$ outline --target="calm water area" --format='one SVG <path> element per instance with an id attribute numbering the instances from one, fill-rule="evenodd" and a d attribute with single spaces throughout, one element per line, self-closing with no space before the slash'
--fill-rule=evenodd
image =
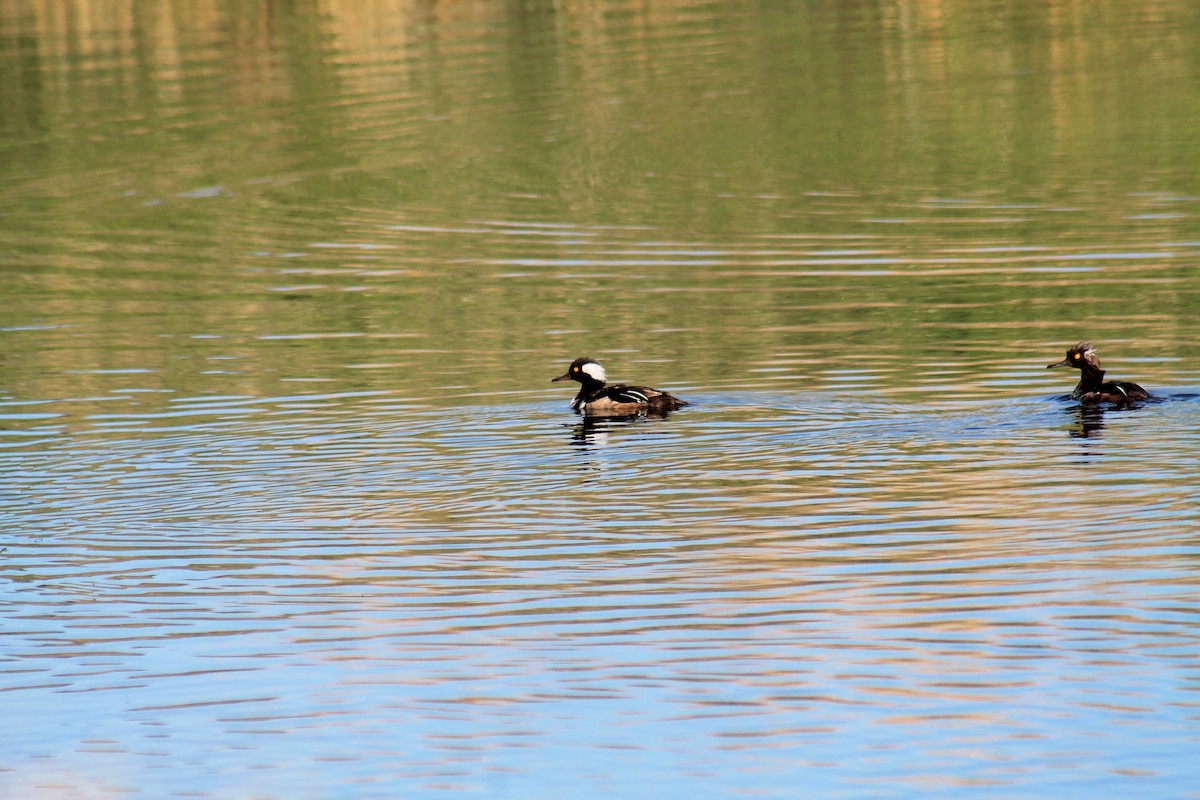
<path id="1" fill-rule="evenodd" d="M 221 798 L 1194 798 L 1200 797 L 1200 84 L 1200 5 L 1190 0 L 837 1 L 423 0 L 256 2 L 0 1 L 0 797 L 10 800 Z M 549 382 L 583 354 L 600 359 L 612 379 L 670 389 L 693 404 L 665 419 L 583 420 L 569 409 L 575 385 Z M 1160 400 L 1132 408 L 1084 408 L 1068 397 L 1079 373 L 1044 368 L 1080 340 L 1092 340 L 1110 377 L 1142 383 Z"/>

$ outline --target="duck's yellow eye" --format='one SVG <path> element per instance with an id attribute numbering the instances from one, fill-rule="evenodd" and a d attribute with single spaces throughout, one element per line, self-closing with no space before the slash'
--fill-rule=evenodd
<path id="1" fill-rule="evenodd" d="M 580 371 L 580 367 L 576 366 L 577 367 L 573 367 L 572 371 L 574 372 L 578 372 Z"/>
<path id="2" fill-rule="evenodd" d="M 1077 353 L 1073 354 L 1073 359 L 1078 360 L 1081 356 L 1081 354 Z"/>

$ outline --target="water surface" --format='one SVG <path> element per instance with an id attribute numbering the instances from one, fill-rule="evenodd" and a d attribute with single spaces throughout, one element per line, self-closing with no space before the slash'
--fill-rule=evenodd
<path id="1" fill-rule="evenodd" d="M 1200 721 L 1197 590 L 1200 379 L 1192 357 L 1200 308 L 1197 154 L 1197 11 L 1181 2 L 902 6 L 674 2 L 647 7 L 614 2 L 303 5 L 294 8 L 87 4 L 75 15 L 29 1 L 0 12 L 0 293 L 0 692 L 5 708 L 0 794 L 15 798 L 639 797 L 797 797 L 1196 797 Z M 568 411 L 571 389 L 548 381 L 583 354 L 601 358 L 612 378 L 669 388 L 694 404 L 664 420 L 585 422 Z M 1086 410 L 1065 398 L 1076 376 L 1043 368 L 1089 338 L 1113 377 L 1143 383 L 1163 399 L 1139 408 Z"/>

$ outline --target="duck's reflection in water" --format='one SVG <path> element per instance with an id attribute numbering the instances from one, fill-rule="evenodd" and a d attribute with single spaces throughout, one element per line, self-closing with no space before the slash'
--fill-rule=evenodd
<path id="1" fill-rule="evenodd" d="M 670 412 L 663 413 L 602 416 L 604 415 L 583 415 L 576 424 L 571 427 L 571 444 L 586 449 L 601 449 L 609 443 L 609 436 L 621 430 L 637 426 L 653 425 L 670 417 Z"/>
<path id="2" fill-rule="evenodd" d="M 1095 439 L 1101 437 L 1105 428 L 1104 415 L 1104 406 L 1100 404 L 1078 404 L 1072 411 L 1072 424 L 1069 429 L 1069 435 L 1073 438 Z"/>
<path id="3" fill-rule="evenodd" d="M 1164 396 L 1158 396 L 1134 402 L 1113 403 L 1079 402 L 1071 407 L 1072 423 L 1069 429 L 1069 435 L 1073 438 L 1101 438 L 1105 425 L 1104 413 L 1125 414 L 1135 412 L 1148 406 L 1157 405 L 1172 399 Z M 1063 396 L 1063 400 L 1070 400 L 1071 396 Z"/>

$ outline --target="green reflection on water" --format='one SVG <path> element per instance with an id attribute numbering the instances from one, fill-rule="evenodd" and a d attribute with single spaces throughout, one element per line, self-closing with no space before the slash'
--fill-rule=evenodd
<path id="1" fill-rule="evenodd" d="M 1010 4 L 677 3 L 565 3 L 322 5 L 86 5 L 76 16 L 33 2 L 9 11 L 0 41 L 1 250 L 6 294 L 0 326 L 67 325 L 56 333 L 21 334 L 4 356 L 15 392 L 40 396 L 80 390 L 78 371 L 147 366 L 164 386 L 200 391 L 278 392 L 278 379 L 314 377 L 367 386 L 511 388 L 582 352 L 628 351 L 687 364 L 689 381 L 728 377 L 743 363 L 792 356 L 823 366 L 854 362 L 864 348 L 898 364 L 974 347 L 996 354 L 1089 336 L 1127 341 L 1125 356 L 1169 353 L 1198 305 L 1191 280 L 1200 120 L 1200 8 L 1184 2 Z M 1050 249 L 1043 262 L 1003 256 L 1026 246 Z M 303 334 L 358 334 L 370 338 L 263 339 Z M 238 369 L 209 369 L 211 359 L 239 362 Z"/>

